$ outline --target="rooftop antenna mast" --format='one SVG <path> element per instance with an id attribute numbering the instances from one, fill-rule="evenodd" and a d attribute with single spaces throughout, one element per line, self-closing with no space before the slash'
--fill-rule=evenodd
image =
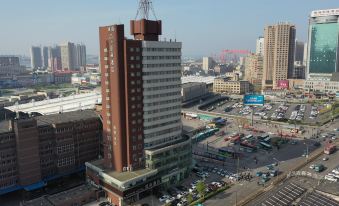
<path id="1" fill-rule="evenodd" d="M 152 12 L 156 20 L 157 20 L 152 3 L 152 1 L 150 0 L 139 0 L 139 6 L 135 19 L 137 19 L 139 15 L 142 18 L 140 19 L 144 19 L 148 20 L 149 19 L 149 15 L 151 11 Z"/>

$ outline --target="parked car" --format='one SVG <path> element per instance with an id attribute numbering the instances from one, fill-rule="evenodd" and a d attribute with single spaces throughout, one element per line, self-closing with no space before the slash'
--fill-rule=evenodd
<path id="1" fill-rule="evenodd" d="M 161 202 L 164 202 L 171 197 L 167 195 L 163 195 L 163 196 L 159 198 L 160 203 Z"/>

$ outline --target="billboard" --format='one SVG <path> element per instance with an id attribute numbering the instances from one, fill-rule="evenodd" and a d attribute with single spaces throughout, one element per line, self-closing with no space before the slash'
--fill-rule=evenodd
<path id="1" fill-rule="evenodd" d="M 244 105 L 250 105 L 248 106 L 255 105 L 264 105 L 264 95 L 244 95 L 243 101 Z"/>
<path id="2" fill-rule="evenodd" d="M 287 80 L 278 80 L 278 85 L 277 86 L 282 89 L 288 89 L 289 87 L 289 81 Z"/>

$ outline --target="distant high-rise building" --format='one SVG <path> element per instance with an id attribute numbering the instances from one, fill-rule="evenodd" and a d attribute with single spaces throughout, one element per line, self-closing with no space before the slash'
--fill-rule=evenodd
<path id="1" fill-rule="evenodd" d="M 262 56 L 259 54 L 250 54 L 246 57 L 245 64 L 245 77 L 244 79 L 248 81 L 252 84 L 257 88 L 261 90 L 263 73 L 263 56 Z"/>
<path id="2" fill-rule="evenodd" d="M 42 67 L 43 69 L 47 69 L 48 67 L 49 55 L 48 51 L 48 47 L 42 47 Z"/>
<path id="3" fill-rule="evenodd" d="M 104 141 L 104 159 L 88 163 L 86 170 L 89 182 L 101 186 L 112 203 L 119 206 L 126 205 L 125 203 L 137 201 L 141 195 L 152 190 L 160 185 L 164 187 L 176 184 L 189 175 L 192 161 L 191 156 L 191 138 L 182 134 L 181 111 L 181 43 L 174 41 L 159 41 L 159 37 L 162 33 L 162 24 L 160 20 L 156 21 L 149 20 L 146 12 L 151 11 L 151 3 L 147 0 L 140 0 L 140 8 L 145 10 L 140 20 L 132 20 L 129 26 L 134 39 L 126 39 L 124 31 L 124 25 L 115 25 L 100 27 L 99 31 L 100 37 L 100 60 L 102 79 L 102 114 Z"/>
<path id="4" fill-rule="evenodd" d="M 30 51 L 31 57 L 31 65 L 32 69 L 38 69 L 42 68 L 42 56 L 41 47 L 38 47 L 32 46 Z"/>
<path id="5" fill-rule="evenodd" d="M 216 64 L 214 60 L 212 59 L 214 58 L 208 57 L 203 57 L 203 70 L 204 70 L 206 74 L 208 74 L 208 70 L 213 69 L 214 69 L 214 67 Z"/>
<path id="6" fill-rule="evenodd" d="M 264 56 L 264 39 L 266 38 L 262 37 L 259 37 L 256 41 L 256 54 L 263 56 Z"/>
<path id="7" fill-rule="evenodd" d="M 86 66 L 86 46 L 82 44 L 76 44 L 69 42 L 66 43 L 61 45 L 60 46 L 61 60 L 62 68 L 63 70 L 78 71 Z"/>
<path id="8" fill-rule="evenodd" d="M 304 50 L 303 63 L 302 64 L 306 67 L 308 60 L 308 51 L 307 53 L 308 49 L 308 45 L 306 42 L 304 45 Z M 306 70 L 304 71 L 306 72 Z M 304 74 L 306 75 L 306 73 Z"/>
<path id="9" fill-rule="evenodd" d="M 61 62 L 62 70 L 69 70 L 69 71 L 77 69 L 76 68 L 76 49 L 74 43 L 68 42 L 67 43 L 60 45 L 61 57 Z"/>
<path id="10" fill-rule="evenodd" d="M 76 63 L 77 67 L 84 68 L 86 65 L 86 46 L 83 44 L 77 44 L 76 47 Z"/>
<path id="11" fill-rule="evenodd" d="M 296 41 L 295 50 L 295 54 L 294 61 L 297 62 L 299 63 L 297 64 L 302 64 L 304 60 L 304 49 L 305 43 L 300 41 Z"/>
<path id="12" fill-rule="evenodd" d="M 296 31 L 295 26 L 287 23 L 281 23 L 265 27 L 265 32 L 264 40 L 265 38 L 264 49 L 264 55 L 263 78 L 263 89 L 274 89 L 279 88 L 278 85 L 279 81 L 288 79 L 292 75 L 294 64 L 295 38 Z"/>
<path id="13" fill-rule="evenodd" d="M 339 9 L 330 9 L 326 10 L 320 10 L 312 11 L 309 21 L 308 46 L 307 76 L 307 78 L 320 79 L 330 79 L 333 72 L 339 72 Z"/>
<path id="14" fill-rule="evenodd" d="M 51 72 L 52 71 L 57 71 L 62 69 L 61 58 L 61 50 L 59 46 L 55 46 L 53 47 L 48 47 L 49 64 L 48 66 Z"/>
<path id="15" fill-rule="evenodd" d="M 293 69 L 292 76 L 288 78 L 291 79 L 305 79 L 305 67 L 302 63 L 301 65 L 300 62 L 296 62 Z"/>

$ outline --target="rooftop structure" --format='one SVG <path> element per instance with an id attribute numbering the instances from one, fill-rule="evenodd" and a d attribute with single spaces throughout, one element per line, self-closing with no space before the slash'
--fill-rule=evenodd
<path id="1" fill-rule="evenodd" d="M 209 84 L 211 84 L 215 81 L 213 80 L 217 77 L 211 76 L 206 76 L 208 77 L 200 76 L 186 76 L 181 78 L 182 84 L 188 83 L 191 82 L 199 82 Z"/>
<path id="2" fill-rule="evenodd" d="M 101 94 L 99 93 L 93 92 L 91 93 L 79 94 L 73 95 L 66 97 L 51 99 L 35 102 L 10 106 L 5 108 L 11 111 L 16 112 L 32 113 L 33 112 L 39 113 L 43 115 L 56 114 L 66 112 L 82 110 L 89 109 L 94 109 L 96 104 L 101 103 Z"/>

